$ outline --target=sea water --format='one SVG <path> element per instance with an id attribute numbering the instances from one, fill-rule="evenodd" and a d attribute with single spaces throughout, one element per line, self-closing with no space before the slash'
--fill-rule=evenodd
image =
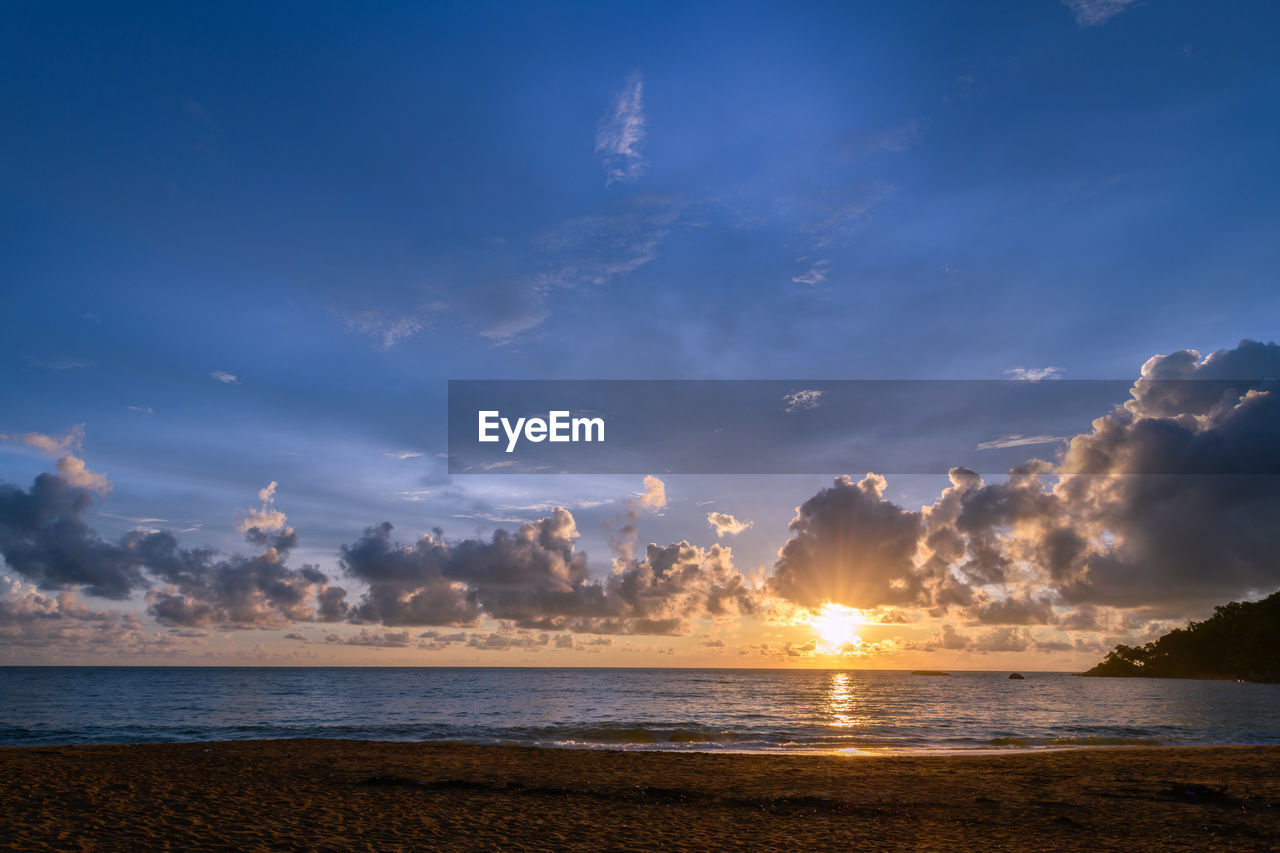
<path id="1" fill-rule="evenodd" d="M 720 669 L 0 667 L 0 744 L 119 743 L 307 737 L 667 750 L 810 752 L 1008 750 L 1079 746 L 1166 744 L 1280 744 L 1280 685 L 1164 679 L 1082 678 L 1063 673 L 1024 673 L 1025 680 L 1010 680 L 1007 672 L 955 672 L 948 676 L 915 675 L 908 672 Z"/>

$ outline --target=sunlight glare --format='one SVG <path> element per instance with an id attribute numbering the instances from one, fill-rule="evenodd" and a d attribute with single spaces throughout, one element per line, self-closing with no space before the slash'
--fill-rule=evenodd
<path id="1" fill-rule="evenodd" d="M 866 622 L 859 610 L 838 604 L 828 603 L 823 606 L 818 613 L 811 617 L 810 623 L 817 633 L 821 644 L 820 651 L 829 654 L 842 654 L 848 646 L 858 646 L 862 641 L 856 630 Z"/>

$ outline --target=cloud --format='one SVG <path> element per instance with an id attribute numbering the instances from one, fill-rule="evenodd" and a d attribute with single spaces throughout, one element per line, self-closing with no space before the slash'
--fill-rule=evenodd
<path id="1" fill-rule="evenodd" d="M 807 608 L 833 602 L 860 608 L 882 606 L 925 607 L 937 618 L 950 613 L 975 623 L 1015 627 L 1056 624 L 1067 630 L 1103 632 L 1133 631 L 1137 623 L 1123 615 L 1165 618 L 1199 614 L 1224 601 L 1266 594 L 1280 587 L 1280 543 L 1273 524 L 1280 512 L 1280 386 L 1280 346 L 1244 340 L 1238 347 L 1205 356 L 1186 350 L 1152 358 L 1143 367 L 1127 402 L 1093 421 L 1090 431 L 1070 437 L 1055 462 L 1031 459 L 992 484 L 967 468 L 952 469 L 950 486 L 918 513 L 884 499 L 884 480 L 872 474 L 857 484 L 845 476 L 801 505 L 767 584 L 772 595 Z M 978 636 L 974 649 L 1031 647 L 1027 632 L 1005 631 Z M 1032 444 L 1018 435 L 1002 445 Z"/>
<path id="2" fill-rule="evenodd" d="M 221 557 L 209 548 L 183 549 L 169 532 L 142 534 L 136 532 L 125 537 L 124 546 L 160 585 L 149 588 L 145 597 L 149 613 L 161 624 L 186 627 L 249 628 L 285 627 L 298 621 L 336 621 L 346 618 L 345 590 L 330 584 L 327 575 L 311 564 L 293 570 L 286 565 L 288 552 L 298 541 L 290 527 L 271 538 L 256 528 L 251 528 L 245 539 L 266 549 L 253 558 L 240 555 Z"/>
<path id="3" fill-rule="evenodd" d="M 549 634 L 507 633 L 492 632 L 487 634 L 473 633 L 467 641 L 467 647 L 490 651 L 505 651 L 513 649 L 532 651 L 548 646 L 550 639 Z"/>
<path id="4" fill-rule="evenodd" d="M 268 534 L 286 529 L 287 515 L 274 507 L 274 496 L 278 485 L 276 481 L 271 481 L 269 485 L 258 491 L 258 497 L 262 503 L 259 508 L 248 511 L 246 515 L 237 518 L 236 523 L 237 529 L 259 539 Z"/>
<path id="5" fill-rule="evenodd" d="M 156 644 L 144 639 L 140 622 L 136 617 L 113 610 L 93 610 L 80 601 L 75 590 L 64 590 L 54 595 L 43 595 L 34 586 L 6 576 L 0 578 L 0 646 L 11 650 L 18 647 L 55 647 L 61 650 L 105 651 L 115 653 L 140 650 L 143 645 L 156 652 Z"/>
<path id="6" fill-rule="evenodd" d="M 1065 369 L 1060 367 L 1052 366 L 1033 368 L 1013 367 L 1002 371 L 1011 376 L 1013 380 L 1035 382 L 1047 380 L 1061 379 Z"/>
<path id="7" fill-rule="evenodd" d="M 615 558 L 614 572 L 603 582 L 590 578 L 586 554 L 575 549 L 578 531 L 571 512 L 557 507 L 550 515 L 512 531 L 497 529 L 489 539 L 446 540 L 438 530 L 409 546 L 392 542 L 389 522 L 369 528 L 358 541 L 342 547 L 342 562 L 349 576 L 368 585 L 368 591 L 352 611 L 354 621 L 392 626 L 475 625 L 484 617 L 505 621 L 519 628 L 603 634 L 674 634 L 687 632 L 689 620 L 703 616 L 714 618 L 754 609 L 754 600 L 742 576 L 733 568 L 731 551 L 719 546 L 704 550 L 685 542 L 665 546 L 649 545 L 643 560 Z"/>
<path id="8" fill-rule="evenodd" d="M 992 628 L 976 637 L 971 644 L 972 649 L 979 652 L 1024 652 L 1034 641 L 1034 637 L 1027 629 L 1015 627 Z"/>
<path id="9" fill-rule="evenodd" d="M 979 623 L 1004 625 L 1039 625 L 1056 623 L 1056 619 L 1051 598 L 1046 597 L 1034 598 L 1024 594 L 1000 599 L 990 599 L 976 603 L 971 609 L 973 619 Z"/>
<path id="10" fill-rule="evenodd" d="M 639 149 L 645 138 L 646 122 L 643 106 L 643 78 L 639 72 L 634 72 L 627 77 L 621 90 L 614 98 L 610 108 L 598 125 L 595 141 L 595 152 L 601 158 L 606 174 L 606 186 L 618 182 L 631 183 L 644 173 L 645 163 Z"/>
<path id="11" fill-rule="evenodd" d="M 1078 25 L 1084 27 L 1100 25 L 1135 4 L 1137 0 L 1062 0 L 1063 4 L 1071 11 Z"/>
<path id="12" fill-rule="evenodd" d="M 236 375 L 220 370 L 215 370 L 210 373 L 211 378 L 225 384 L 239 384 L 239 380 Z"/>
<path id="13" fill-rule="evenodd" d="M 753 527 L 754 521 L 740 521 L 730 514 L 718 512 L 709 512 L 706 520 L 715 531 L 718 538 L 722 538 L 726 535 L 735 535 Z"/>
<path id="14" fill-rule="evenodd" d="M 348 331 L 372 336 L 380 349 L 387 350 L 431 327 L 438 316 L 446 316 L 496 346 L 504 345 L 541 325 L 551 314 L 550 302 L 556 292 L 599 286 L 629 274 L 655 260 L 659 246 L 680 216 L 684 204 L 678 199 L 648 196 L 629 200 L 629 208 L 612 214 L 577 217 L 552 225 L 538 233 L 522 251 L 512 250 L 511 266 L 523 272 L 468 277 L 447 286 L 432 286 L 425 297 L 394 310 L 368 310 L 342 316 Z"/>
<path id="15" fill-rule="evenodd" d="M 812 265 L 807 272 L 793 277 L 792 280 L 795 283 L 804 284 L 813 286 L 825 282 L 827 277 L 828 272 L 827 267 L 829 262 L 824 260 Z"/>
<path id="16" fill-rule="evenodd" d="M 17 435 L 0 434 L 0 440 L 23 444 L 34 448 L 54 457 L 73 454 L 81 452 L 85 434 L 85 424 L 76 424 L 61 436 L 55 436 L 34 432 Z"/>
<path id="17" fill-rule="evenodd" d="M 414 638 L 409 631 L 372 631 L 363 627 L 356 635 L 345 637 L 341 634 L 333 633 L 326 635 L 325 639 L 326 643 L 381 648 L 403 648 L 414 644 Z"/>
<path id="18" fill-rule="evenodd" d="M 349 331 L 372 336 L 378 343 L 378 348 L 385 351 L 391 349 L 403 341 L 415 336 L 428 327 L 428 317 L 442 307 L 437 303 L 422 307 L 413 313 L 389 316 L 375 311 L 365 311 L 346 318 L 346 324 Z"/>
<path id="19" fill-rule="evenodd" d="M 615 564 L 614 574 L 607 581 L 610 602 L 622 603 L 623 620 L 605 620 L 591 626 L 595 633 L 637 633 L 682 634 L 688 631 L 688 620 L 702 616 L 719 617 L 753 613 L 757 609 L 756 595 L 733 565 L 731 549 L 718 545 L 703 549 L 683 541 L 663 546 L 648 544 L 644 561 Z"/>
<path id="20" fill-rule="evenodd" d="M 920 513 L 905 510 L 882 498 L 886 482 L 880 475 L 870 474 L 856 484 L 848 475 L 836 479 L 832 486 L 813 496 L 800 507 L 790 525 L 793 536 L 781 549 L 768 585 L 773 594 L 813 609 L 827 603 L 843 603 L 864 609 L 880 605 L 908 605 L 921 603 L 925 592 L 914 559 L 923 528 Z"/>
<path id="21" fill-rule="evenodd" d="M 83 459 L 73 456 L 65 456 L 57 460 L 56 467 L 60 477 L 70 485 L 101 494 L 110 490 L 111 486 L 104 474 L 99 473 L 88 470 Z"/>
<path id="22" fill-rule="evenodd" d="M 92 361 L 69 358 L 64 359 L 44 360 L 24 355 L 23 359 L 32 366 L 43 369 L 57 371 L 63 371 L 76 369 L 91 368 L 96 366 Z"/>
<path id="23" fill-rule="evenodd" d="M 380 452 L 387 458 L 402 461 L 418 458 L 424 455 L 423 451 L 419 450 L 384 450 Z"/>
<path id="24" fill-rule="evenodd" d="M 821 404 L 821 399 L 825 392 L 817 389 L 805 389 L 791 392 L 783 396 L 784 412 L 793 413 L 799 411 L 817 409 Z"/>
<path id="25" fill-rule="evenodd" d="M 960 650 L 968 648 L 972 642 L 969 637 L 959 634 L 953 624 L 944 624 L 940 632 L 933 637 L 933 645 L 949 650 Z"/>
<path id="26" fill-rule="evenodd" d="M 1001 449 L 1015 447 L 1049 444 L 1067 440 L 1070 436 L 1056 436 L 1044 434 L 1029 436 L 1015 434 L 1004 436 L 998 439 L 980 442 L 975 446 L 977 450 Z"/>
<path id="27" fill-rule="evenodd" d="M 72 454 L 81 452 L 84 438 L 84 424 L 72 426 L 63 436 L 52 436 L 35 432 L 12 436 L 0 434 L 0 440 L 24 444 L 52 456 L 59 457 L 56 466 L 62 482 L 102 495 L 112 488 L 105 475 L 88 469 L 84 460 Z"/>
<path id="28" fill-rule="evenodd" d="M 534 291 L 542 294 L 551 289 L 601 285 L 638 269 L 657 257 L 657 248 L 681 213 L 680 202 L 659 198 L 648 198 L 637 202 L 632 209 L 616 214 L 581 217 L 565 221 L 542 232 L 537 239 L 534 247 L 537 262 L 548 270 L 533 278 Z"/>
<path id="29" fill-rule="evenodd" d="M 648 475 L 643 479 L 644 489 L 634 500 L 635 504 L 648 511 L 655 513 L 660 511 L 667 506 L 667 500 L 665 484 L 659 477 Z"/>
<path id="30" fill-rule="evenodd" d="M 125 407 L 130 411 L 147 416 L 151 416 L 155 414 L 154 410 L 150 407 L 130 406 Z"/>
<path id="31" fill-rule="evenodd" d="M 123 599 L 142 581 L 141 566 L 122 546 L 102 541 L 79 517 L 93 503 L 94 491 L 83 483 L 84 477 L 74 470 L 66 477 L 61 466 L 58 474 L 43 473 L 37 476 L 31 488 L 25 491 L 9 484 L 0 484 L 0 553 L 9 567 L 44 590 L 64 590 L 79 586 L 91 594 L 107 598 Z"/>
<path id="32" fill-rule="evenodd" d="M 160 585 L 146 592 L 148 611 L 162 624 L 182 626 L 247 627 L 281 627 L 300 621 L 336 621 L 347 618 L 346 590 L 330 584 L 328 577 L 312 564 L 293 569 L 286 566 L 289 551 L 296 546 L 297 537 L 283 512 L 273 508 L 277 484 L 274 480 L 257 492 L 263 507 L 236 521 L 248 542 L 265 549 L 253 558 L 237 555 L 222 558 L 209 548 L 182 549 L 174 536 L 166 532 L 128 534 L 123 545 Z"/>
<path id="33" fill-rule="evenodd" d="M 43 591 L 65 592 L 80 589 L 99 597 L 120 600 L 145 587 L 148 610 L 160 623 L 175 626 L 257 627 L 282 625 L 301 620 L 346 618 L 345 591 L 328 583 L 328 578 L 312 565 L 290 570 L 285 564 L 288 552 L 297 542 L 293 529 L 249 527 L 245 538 L 264 549 L 257 557 L 221 556 L 209 548 L 184 549 L 170 532 L 133 530 L 116 541 L 104 540 L 84 523 L 82 516 L 93 503 L 97 475 L 86 472 L 76 457 L 63 457 L 56 474 L 40 473 L 29 490 L 0 484 L 0 553 L 9 567 Z M 72 459 L 81 466 L 62 464 Z"/>
<path id="34" fill-rule="evenodd" d="M 615 558 L 615 565 L 620 561 L 629 561 L 634 558 L 638 540 L 638 529 L 637 524 L 641 510 L 653 513 L 658 513 L 667 506 L 665 484 L 659 477 L 648 475 L 643 479 L 644 491 L 633 495 L 623 502 L 623 511 L 611 522 L 605 522 L 603 526 L 609 538 L 610 546 Z"/>

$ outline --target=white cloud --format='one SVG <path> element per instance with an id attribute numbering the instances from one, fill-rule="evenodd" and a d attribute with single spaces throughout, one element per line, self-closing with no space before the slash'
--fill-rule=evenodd
<path id="1" fill-rule="evenodd" d="M 1056 436 L 1044 434 L 1031 436 L 1016 435 L 1007 435 L 997 439 L 981 442 L 976 445 L 976 450 L 988 450 L 1015 447 L 1048 444 L 1066 440 L 1069 436 Z"/>
<path id="2" fill-rule="evenodd" d="M 417 312 L 399 316 L 387 317 L 375 311 L 367 311 L 346 318 L 348 330 L 368 335 L 376 339 L 380 350 L 389 350 L 401 342 L 418 334 L 428 326 L 428 316 L 430 312 L 439 310 L 441 306 L 433 304 L 420 307 Z"/>
<path id="3" fill-rule="evenodd" d="M 1005 374 L 1010 375 L 1014 380 L 1035 382 L 1047 379 L 1061 379 L 1065 369 L 1060 367 L 1052 366 L 1033 368 L 1015 367 L 1004 370 Z"/>
<path id="4" fill-rule="evenodd" d="M 154 415 L 154 410 L 150 407 L 133 406 L 131 405 L 126 408 L 133 412 L 149 416 Z"/>
<path id="5" fill-rule="evenodd" d="M 1084 27 L 1099 25 L 1107 21 L 1127 8 L 1135 4 L 1136 0 L 1062 0 L 1064 5 L 1069 8 L 1079 26 Z"/>
<path id="6" fill-rule="evenodd" d="M 228 372 L 220 370 L 215 370 L 210 373 L 210 377 L 225 384 L 240 384 L 237 376 Z"/>
<path id="7" fill-rule="evenodd" d="M 738 520 L 732 514 L 717 512 L 707 513 L 707 521 L 716 532 L 717 538 L 722 538 L 726 535 L 735 535 L 752 527 L 755 522 L 748 520 Z"/>
<path id="8" fill-rule="evenodd" d="M 277 481 L 271 481 L 267 486 L 259 490 L 258 495 L 262 505 L 236 520 L 236 528 L 242 532 L 247 532 L 254 528 L 264 532 L 270 532 L 282 530 L 286 527 L 287 515 L 274 507 L 274 496 L 278 486 Z"/>
<path id="9" fill-rule="evenodd" d="M 398 460 L 402 461 L 421 457 L 425 454 L 420 450 L 382 450 L 381 452 L 386 458 Z"/>
<path id="10" fill-rule="evenodd" d="M 667 498 L 665 490 L 665 483 L 659 478 L 649 474 L 643 481 L 645 490 L 635 497 L 635 503 L 650 512 L 656 513 L 667 506 Z"/>
<path id="11" fill-rule="evenodd" d="M 821 401 L 824 391 L 816 389 L 804 389 L 786 394 L 782 399 L 785 407 L 784 412 L 793 413 L 798 411 L 816 409 L 821 405 Z"/>
<path id="12" fill-rule="evenodd" d="M 805 284 L 813 286 L 825 282 L 827 277 L 827 271 L 828 261 L 823 260 L 813 264 L 807 272 L 793 277 L 792 280 L 794 283 Z"/>
<path id="13" fill-rule="evenodd" d="M 601 157 L 606 173 L 606 186 L 619 182 L 630 183 L 643 174 L 645 164 L 638 147 L 644 142 L 646 122 L 643 107 L 643 79 L 639 72 L 634 72 L 626 79 L 623 89 L 615 98 L 608 113 L 603 117 L 597 129 L 595 151 Z"/>

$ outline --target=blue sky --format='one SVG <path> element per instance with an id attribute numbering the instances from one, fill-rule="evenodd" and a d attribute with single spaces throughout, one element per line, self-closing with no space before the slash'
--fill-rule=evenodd
<path id="1" fill-rule="evenodd" d="M 83 458 L 113 484 L 88 520 L 105 537 L 139 525 L 181 531 L 183 544 L 243 550 L 234 519 L 274 480 L 306 561 L 338 574 L 338 548 L 385 519 L 408 539 L 439 526 L 451 537 L 544 516 L 546 503 L 572 508 L 595 574 L 609 572 L 608 523 L 643 485 L 635 478 L 448 478 L 444 465 L 446 380 L 469 378 L 991 379 L 1050 366 L 1067 378 L 1134 378 L 1150 356 L 1275 339 L 1280 307 L 1276 149 L 1280 151 L 1280 14 L 1272 4 L 1036 0 L 985 4 L 384 4 L 375 9 L 315 4 L 6 6 L 0 31 L 0 102 L 9 132 L 0 136 L 0 232 L 5 258 L 0 305 L 0 433 L 58 435 L 84 424 Z M 710 500 L 758 520 L 734 545 L 739 567 L 772 566 L 794 512 L 828 477 L 668 481 L 669 507 L 645 519 L 642 540 L 715 542 L 703 517 Z M 0 479 L 24 488 L 53 462 L 28 444 L 9 442 L 0 453 Z M 932 502 L 947 480 L 895 479 L 887 493 L 908 506 Z"/>

